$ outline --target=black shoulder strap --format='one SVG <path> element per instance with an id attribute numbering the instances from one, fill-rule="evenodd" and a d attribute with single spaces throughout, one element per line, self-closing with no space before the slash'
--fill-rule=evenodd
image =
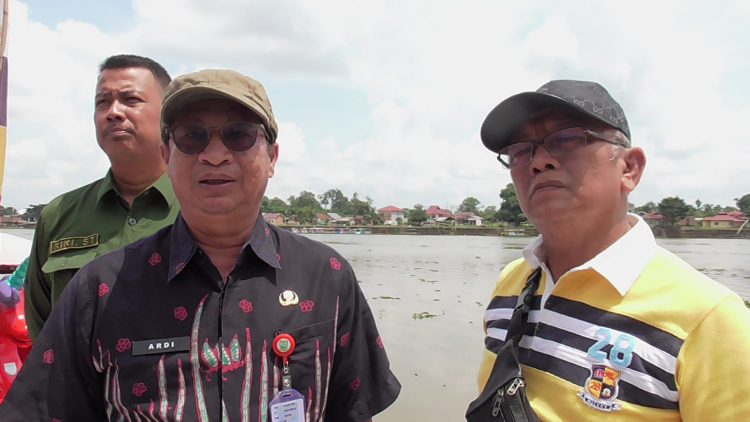
<path id="1" fill-rule="evenodd" d="M 529 306 L 534 293 L 538 287 L 541 276 L 541 269 L 539 268 L 528 277 L 525 285 L 518 298 L 517 304 L 512 314 L 504 346 L 499 350 L 488 379 L 479 397 L 471 403 L 467 411 L 467 416 L 481 406 L 497 393 L 497 389 L 501 387 L 510 380 L 522 376 L 522 371 L 520 367 L 518 345 L 523 334 L 524 326 L 528 316 Z"/>
<path id="2" fill-rule="evenodd" d="M 528 278 L 522 292 L 519 294 L 516 306 L 512 314 L 506 337 L 506 341 L 513 340 L 517 348 L 524 333 L 524 328 L 527 320 L 531 302 L 534 294 L 538 288 L 541 276 L 541 267 L 538 267 Z"/>

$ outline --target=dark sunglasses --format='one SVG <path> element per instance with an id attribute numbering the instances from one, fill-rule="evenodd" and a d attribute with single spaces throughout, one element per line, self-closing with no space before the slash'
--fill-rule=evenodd
<path id="1" fill-rule="evenodd" d="M 198 154 L 204 151 L 208 145 L 212 137 L 213 130 L 218 130 L 220 138 L 228 150 L 235 152 L 240 152 L 248 150 L 254 146 L 258 137 L 258 132 L 263 131 L 267 139 L 269 139 L 263 124 L 243 121 L 236 121 L 227 123 L 220 127 L 209 127 L 195 123 L 187 123 L 174 128 L 166 127 L 163 135 L 166 142 L 171 137 L 174 143 L 179 150 L 186 154 Z"/>

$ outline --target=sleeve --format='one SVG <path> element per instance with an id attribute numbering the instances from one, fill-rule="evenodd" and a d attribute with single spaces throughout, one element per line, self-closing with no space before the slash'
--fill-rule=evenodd
<path id="1" fill-rule="evenodd" d="M 719 302 L 687 337 L 678 357 L 678 372 L 677 379 L 680 396 L 680 414 L 684 421 L 729 420 L 745 420 L 750 412 L 750 359 L 750 312 L 739 297 L 733 295 L 725 298 Z"/>
<path id="2" fill-rule="evenodd" d="M 359 422 L 368 420 L 374 415 L 382 411 L 395 401 L 399 394 L 401 385 L 391 370 L 383 341 L 379 335 L 373 315 L 359 286 L 351 267 L 347 263 L 347 291 L 342 292 L 339 302 L 340 310 L 337 335 L 338 341 L 329 389 L 329 397 L 325 421 Z"/>
<path id="3" fill-rule="evenodd" d="M 0 408 L 0 418 L 3 422 L 60 420 L 65 421 L 83 421 L 106 420 L 102 399 L 103 395 L 101 379 L 93 364 L 90 342 L 97 296 L 83 271 L 68 284 L 53 311 L 48 324 L 44 327 Z"/>
<path id="4" fill-rule="evenodd" d="M 32 244 L 28 267 L 24 285 L 25 295 L 25 317 L 30 339 L 36 340 L 46 320 L 49 316 L 52 307 L 51 302 L 51 282 L 42 269 L 47 259 L 47 250 L 49 243 L 46 233 L 43 216 L 38 220 Z"/>

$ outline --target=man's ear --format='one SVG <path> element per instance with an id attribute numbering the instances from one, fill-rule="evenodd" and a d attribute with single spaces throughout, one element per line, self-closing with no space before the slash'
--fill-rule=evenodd
<path id="1" fill-rule="evenodd" d="M 271 146 L 267 144 L 269 156 L 270 163 L 268 177 L 271 178 L 275 173 L 275 164 L 277 163 L 279 151 L 278 143 L 274 142 Z"/>
<path id="2" fill-rule="evenodd" d="M 163 142 L 160 145 L 161 156 L 166 164 L 169 164 L 169 145 Z"/>
<path id="3" fill-rule="evenodd" d="M 622 189 L 626 192 L 632 192 L 637 186 L 643 174 L 646 164 L 646 159 L 644 151 L 638 147 L 634 147 L 625 150 L 622 157 L 624 164 L 622 176 Z"/>

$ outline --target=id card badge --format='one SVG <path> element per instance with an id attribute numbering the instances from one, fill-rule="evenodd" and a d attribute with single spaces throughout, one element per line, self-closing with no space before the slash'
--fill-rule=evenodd
<path id="1" fill-rule="evenodd" d="M 293 389 L 287 389 L 279 392 L 270 403 L 271 422 L 305 422 L 305 416 L 304 395 Z"/>

